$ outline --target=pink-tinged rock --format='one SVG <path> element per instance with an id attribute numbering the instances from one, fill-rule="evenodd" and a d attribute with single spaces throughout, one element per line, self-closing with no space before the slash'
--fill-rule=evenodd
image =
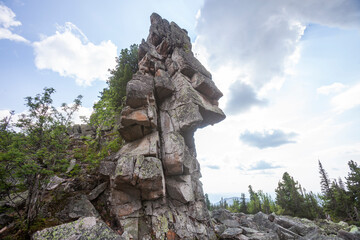
<path id="1" fill-rule="evenodd" d="M 110 198 L 109 196 L 109 201 L 111 204 L 111 212 L 112 212 L 118 217 L 128 216 L 128 215 L 132 214 L 140 209 L 141 209 L 141 205 L 140 190 L 136 189 L 135 187 L 124 184 L 122 184 L 120 189 L 111 189 Z"/>
<path id="2" fill-rule="evenodd" d="M 170 198 L 174 199 L 183 203 L 187 203 L 193 201 L 194 201 L 194 194 L 191 181 L 191 176 L 189 175 L 181 175 L 179 176 L 175 176 L 167 177 L 166 180 L 166 184 L 167 192 L 170 197 Z"/>
<path id="3" fill-rule="evenodd" d="M 172 60 L 178 64 L 180 72 L 191 79 L 196 72 L 199 72 L 205 76 L 211 79 L 211 75 L 201 63 L 196 59 L 191 51 L 188 51 L 181 48 L 175 48 L 173 53 L 172 56 Z"/>
<path id="4" fill-rule="evenodd" d="M 126 144 L 121 148 L 117 154 L 118 156 L 127 155 L 133 156 L 136 155 L 140 155 L 157 157 L 158 155 L 159 140 L 159 136 L 158 132 L 154 132 L 152 133 L 147 135 L 140 139 Z"/>
<path id="5" fill-rule="evenodd" d="M 126 104 L 132 108 L 136 108 L 148 105 L 150 103 L 154 103 L 154 92 L 153 94 L 154 87 L 154 83 L 153 76 L 140 74 L 141 73 L 136 73 L 135 75 L 134 73 L 132 80 L 129 81 L 126 88 L 127 96 L 126 100 Z"/>
<path id="6" fill-rule="evenodd" d="M 185 143 L 183 138 L 179 132 L 169 132 L 171 133 L 164 134 L 162 137 L 163 154 L 162 155 L 163 164 L 165 169 L 165 173 L 167 176 L 184 174 L 183 173 L 184 169 L 184 163 L 185 157 L 184 153 L 185 149 Z"/>
<path id="7" fill-rule="evenodd" d="M 210 99 L 212 99 L 219 100 L 223 95 L 221 91 L 216 87 L 214 83 L 210 78 L 203 75 L 199 73 L 195 73 L 192 77 L 191 79 L 192 85 L 196 90 L 203 94 Z"/>
<path id="8" fill-rule="evenodd" d="M 148 106 L 135 109 L 128 107 L 128 106 L 123 109 L 121 113 L 121 119 L 120 121 L 122 126 L 126 127 L 129 126 L 136 124 L 148 127 L 155 128 L 157 124 L 157 119 L 156 110 L 155 106 L 151 105 L 148 105 Z"/>
<path id="9" fill-rule="evenodd" d="M 157 98 L 161 100 L 172 95 L 174 91 L 174 85 L 170 79 L 169 75 L 164 70 L 160 69 L 156 72 L 154 80 L 155 82 L 155 89 Z"/>
<path id="10" fill-rule="evenodd" d="M 119 130 L 120 134 L 125 141 L 127 142 L 131 142 L 139 139 L 144 137 L 144 126 L 140 125 L 131 125 L 129 126 L 120 126 Z"/>
<path id="11" fill-rule="evenodd" d="M 154 200 L 165 196 L 165 182 L 162 165 L 161 161 L 159 159 L 152 157 L 148 157 L 144 158 L 137 158 L 135 165 L 134 175 L 137 179 L 136 187 L 141 190 L 141 198 L 144 200 Z"/>

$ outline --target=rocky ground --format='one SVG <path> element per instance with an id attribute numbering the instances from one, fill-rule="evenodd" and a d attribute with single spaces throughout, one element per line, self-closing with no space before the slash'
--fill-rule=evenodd
<path id="1" fill-rule="evenodd" d="M 214 225 L 215 231 L 219 239 L 257 240 L 286 240 L 291 239 L 312 240 L 324 240 L 328 239 L 339 240 L 345 239 L 350 240 L 360 239 L 360 230 L 355 226 L 350 226 L 344 222 L 335 223 L 327 220 L 323 220 L 311 221 L 307 219 L 303 219 L 286 216 L 278 216 L 274 214 L 267 215 L 261 212 L 254 215 L 250 215 L 241 213 L 232 213 L 223 209 L 212 211 L 212 218 Z"/>

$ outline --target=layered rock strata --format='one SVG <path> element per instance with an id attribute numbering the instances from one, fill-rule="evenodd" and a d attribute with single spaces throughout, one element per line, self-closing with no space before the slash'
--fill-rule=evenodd
<path id="1" fill-rule="evenodd" d="M 119 130 L 126 143 L 116 155 L 116 166 L 110 177 L 110 195 L 109 199 L 113 218 L 117 220 L 123 232 L 135 239 L 216 239 L 205 203 L 200 178 L 200 167 L 196 157 L 196 153 L 193 136 L 196 129 L 217 123 L 224 119 L 225 115 L 218 106 L 218 101 L 222 94 L 212 80 L 212 76 L 194 56 L 191 50 L 191 43 L 186 31 L 173 22 L 169 22 L 155 13 L 151 15 L 151 24 L 148 38 L 139 45 L 139 70 L 127 84 L 127 91 L 126 105 L 122 111 L 120 121 L 121 125 Z"/>

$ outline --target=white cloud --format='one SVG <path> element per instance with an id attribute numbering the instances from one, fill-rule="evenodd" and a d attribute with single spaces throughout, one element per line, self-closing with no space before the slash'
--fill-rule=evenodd
<path id="1" fill-rule="evenodd" d="M 91 85 L 92 82 L 96 80 L 106 81 L 108 74 L 108 69 L 114 68 L 116 63 L 115 58 L 117 55 L 117 48 L 110 40 L 106 41 L 102 41 L 99 45 L 89 42 L 84 34 L 73 24 L 68 22 L 63 26 L 58 28 L 55 34 L 44 38 L 40 41 L 33 43 L 35 55 L 35 64 L 38 69 L 49 69 L 60 74 L 61 76 L 74 78 L 79 85 Z"/>
<path id="2" fill-rule="evenodd" d="M 224 1 L 206 0 L 201 10 L 201 14 L 197 14 L 197 25 L 198 37 L 196 43 L 207 50 L 209 64 L 213 71 L 222 66 L 232 63 L 235 68 L 246 69 L 243 79 L 237 79 L 252 85 L 256 90 L 262 90 L 261 95 L 272 89 L 280 89 L 287 75 L 293 73 L 293 67 L 298 61 L 301 53 L 299 43 L 307 25 L 313 23 L 333 27 L 350 28 L 355 27 L 360 29 L 360 5 L 354 0 L 345 1 L 341 0 L 320 0 L 316 1 L 306 0 L 302 1 L 294 0 L 275 0 L 271 1 L 253 0 L 230 0 Z"/>
<path id="3" fill-rule="evenodd" d="M 337 82 L 330 85 L 328 85 L 317 88 L 317 93 L 319 94 L 328 95 L 332 93 L 337 93 L 347 87 L 343 84 Z"/>
<path id="4" fill-rule="evenodd" d="M 336 112 L 340 113 L 347 110 L 354 108 L 356 106 L 360 105 L 360 83 L 358 83 L 358 84 L 339 94 L 331 99 L 331 103 L 332 103 L 334 107 Z"/>
<path id="5" fill-rule="evenodd" d="M 7 39 L 9 40 L 23 42 L 27 43 L 30 42 L 23 37 L 17 34 L 12 33 L 11 29 L 13 28 L 11 27 L 16 27 L 21 25 L 20 21 L 15 20 L 16 15 L 15 14 L 12 10 L 0 2 L 0 39 Z"/>

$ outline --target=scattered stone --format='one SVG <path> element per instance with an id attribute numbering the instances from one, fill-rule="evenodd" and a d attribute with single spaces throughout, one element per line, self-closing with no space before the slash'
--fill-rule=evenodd
<path id="1" fill-rule="evenodd" d="M 97 198 L 107 187 L 108 184 L 109 183 L 105 182 L 99 185 L 89 193 L 88 198 L 91 201 Z"/>
<path id="2" fill-rule="evenodd" d="M 47 186 L 46 189 L 48 191 L 54 190 L 56 188 L 61 184 L 66 181 L 66 180 L 55 175 L 56 176 L 51 177 Z"/>
<path id="3" fill-rule="evenodd" d="M 243 232 L 241 228 L 229 228 L 227 229 L 222 233 L 220 237 L 223 239 L 241 239 L 237 237 L 243 233 L 241 232 Z"/>
<path id="4" fill-rule="evenodd" d="M 75 220 L 82 217 L 100 217 L 99 214 L 95 208 L 85 195 L 79 195 L 81 196 L 76 196 L 70 199 L 66 205 L 63 209 L 63 210 L 56 214 L 56 216 L 60 219 L 65 222 L 71 220 Z"/>
<path id="5" fill-rule="evenodd" d="M 71 159 L 70 164 L 66 172 L 66 173 L 70 173 L 74 168 L 76 163 L 76 159 Z"/>

